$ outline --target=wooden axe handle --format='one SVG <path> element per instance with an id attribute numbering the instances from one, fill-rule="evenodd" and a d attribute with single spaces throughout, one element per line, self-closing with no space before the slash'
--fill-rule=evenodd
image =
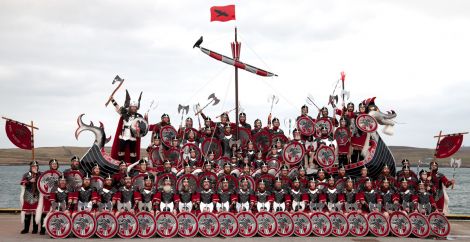
<path id="1" fill-rule="evenodd" d="M 106 108 L 107 107 L 111 100 L 112 100 L 114 95 L 121 86 L 123 84 L 124 80 L 123 78 L 122 80 L 112 93 L 105 104 Z"/>

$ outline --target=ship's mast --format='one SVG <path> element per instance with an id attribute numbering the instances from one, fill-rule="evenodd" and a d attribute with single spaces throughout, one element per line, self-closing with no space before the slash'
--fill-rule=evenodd
<path id="1" fill-rule="evenodd" d="M 238 120 L 239 112 L 239 107 L 238 102 L 239 104 L 238 97 L 238 68 L 235 64 L 235 110 L 236 130 L 236 135 L 235 137 L 237 141 L 239 137 L 239 118 Z M 235 27 L 235 32 L 234 39 L 235 41 L 231 43 L 232 50 L 232 54 L 235 61 L 239 61 L 241 43 L 237 41 L 237 27 Z"/>

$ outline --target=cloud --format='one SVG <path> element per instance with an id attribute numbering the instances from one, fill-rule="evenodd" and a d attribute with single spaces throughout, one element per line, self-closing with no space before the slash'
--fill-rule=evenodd
<path id="1" fill-rule="evenodd" d="M 346 88 L 352 92 L 351 101 L 357 103 L 366 98 L 377 96 L 377 101 L 382 109 L 395 109 L 399 114 L 395 137 L 383 137 L 388 144 L 424 147 L 434 147 L 435 141 L 432 137 L 441 129 L 445 132 L 467 131 L 470 116 L 468 92 L 470 88 L 467 74 L 470 36 L 470 5 L 464 1 L 377 1 L 298 1 L 294 3 L 282 0 L 264 1 L 237 1 L 237 22 L 209 23 L 209 8 L 213 5 L 224 5 L 232 2 L 192 1 L 97 1 L 90 3 L 79 1 L 51 1 L 38 2 L 22 1 L 1 1 L 0 6 L 0 84 L 0 110 L 3 115 L 23 121 L 34 120 L 40 128 L 36 136 L 37 146 L 79 145 L 86 146 L 91 143 L 91 136 L 87 133 L 77 142 L 73 136 L 76 117 L 81 113 L 86 113 L 85 119 L 104 122 L 108 134 L 113 136 L 118 116 L 111 107 L 104 107 L 104 102 L 113 89 L 110 81 L 117 73 L 127 80 L 124 85 L 135 99 L 139 92 L 143 91 L 142 113 L 153 99 L 158 101 L 159 107 L 150 113 L 151 123 L 158 122 L 162 113 L 168 113 L 172 116 L 174 124 L 178 125 L 177 104 L 205 104 L 208 94 L 215 92 L 223 101 L 217 106 L 208 108 L 207 113 L 214 116 L 234 106 L 234 85 L 233 68 L 210 58 L 190 47 L 203 34 L 203 46 L 230 56 L 229 42 L 233 41 L 233 26 L 237 24 L 242 45 L 241 60 L 279 74 L 279 78 L 264 78 L 240 71 L 240 100 L 250 122 L 260 117 L 265 124 L 270 105 L 266 98 L 273 93 L 280 96 L 280 101 L 272 112 L 283 120 L 296 117 L 308 94 L 312 94 L 320 106 L 324 105 L 336 82 L 340 71 L 345 70 L 347 74 Z M 13 147 L 4 137 L 0 142 L 0 147 Z M 124 98 L 124 89 L 115 96 L 121 103 Z M 0 136 L 5 137 L 1 128 Z"/>

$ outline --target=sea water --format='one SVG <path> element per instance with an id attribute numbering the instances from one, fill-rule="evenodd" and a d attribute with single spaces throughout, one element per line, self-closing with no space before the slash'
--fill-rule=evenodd
<path id="1" fill-rule="evenodd" d="M 0 208 L 19 208 L 20 181 L 23 174 L 29 170 L 28 166 L 0 166 Z M 450 213 L 455 214 L 470 214 L 470 191 L 470 168 L 460 168 L 456 170 L 456 184 L 453 189 L 447 189 L 450 202 L 449 203 Z M 440 168 L 439 170 L 451 180 L 453 173 L 453 168 Z M 416 171 L 416 168 L 411 168 L 415 171 Z M 63 166 L 61 170 L 65 169 Z M 45 166 L 40 168 L 45 168 Z"/>

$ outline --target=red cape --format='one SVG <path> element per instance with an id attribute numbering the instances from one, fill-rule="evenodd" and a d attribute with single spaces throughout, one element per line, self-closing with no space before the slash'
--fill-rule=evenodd
<path id="1" fill-rule="evenodd" d="M 119 137 L 122 131 L 123 120 L 122 117 L 119 120 L 118 124 L 113 143 L 111 151 L 111 157 L 116 160 L 119 160 L 118 154 L 119 148 Z M 141 140 L 140 138 L 136 138 L 136 160 L 140 160 L 140 146 Z M 126 163 L 130 163 L 130 154 L 129 147 L 126 147 L 124 160 Z"/>

